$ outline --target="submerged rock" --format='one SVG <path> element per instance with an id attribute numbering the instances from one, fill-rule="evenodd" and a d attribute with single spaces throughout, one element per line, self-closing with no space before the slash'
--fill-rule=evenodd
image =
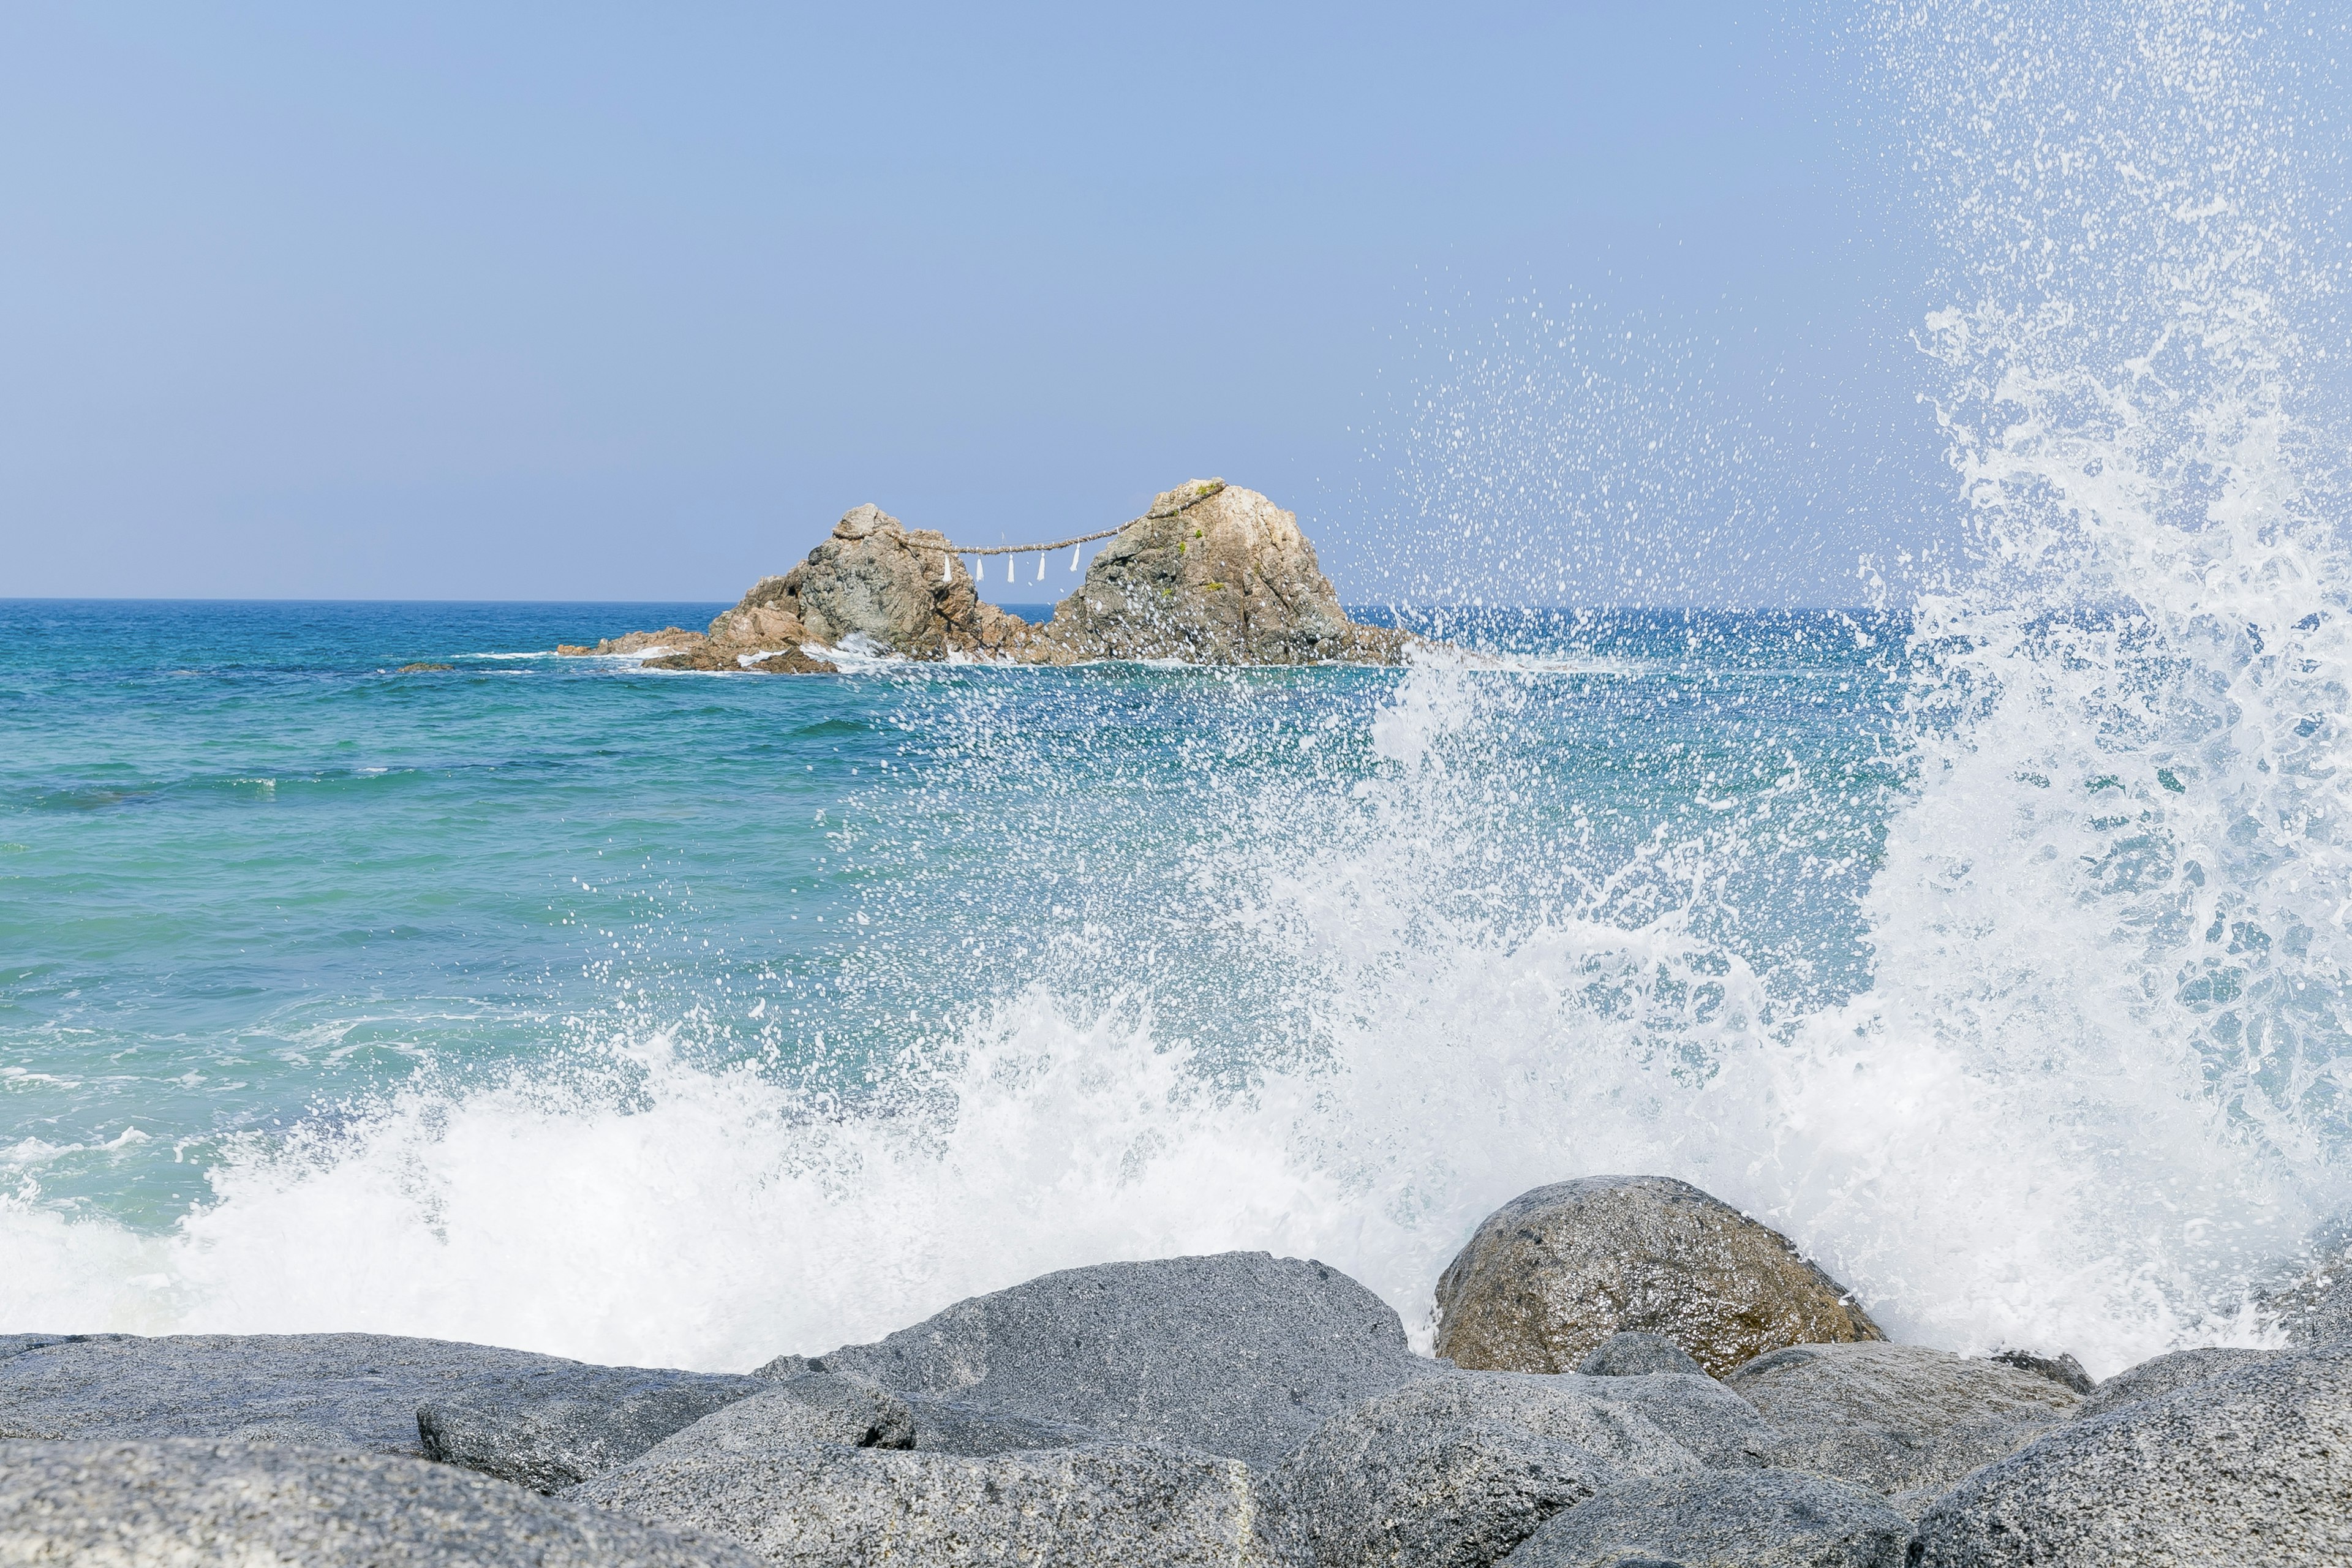
<path id="1" fill-rule="evenodd" d="M 312 1568 L 749 1568 L 752 1560 L 725 1542 L 698 1540 L 578 1502 L 548 1499 L 485 1477 L 410 1458 L 222 1442 L 0 1442 L 0 1565 L 237 1564 L 241 1568 L 299 1564 Z"/>
<path id="2" fill-rule="evenodd" d="M 764 578 L 702 633 L 674 627 L 557 648 L 563 655 L 626 655 L 658 649 L 648 668 L 820 672 L 836 668 L 812 649 L 857 647 L 927 661 L 959 656 L 1037 664 L 1065 664 L 1096 658 L 1170 658 L 1208 664 L 1397 663 L 1411 639 L 1402 633 L 1349 622 L 1295 517 L 1262 495 L 1210 479 L 1165 492 L 1096 555 L 1079 589 L 1061 602 L 1049 624 L 1035 626 L 984 601 L 962 561 L 938 531 L 913 530 L 870 504 L 855 509 L 790 573 Z"/>
<path id="3" fill-rule="evenodd" d="M 1124 1568 L 1128 1564 L 1242 1568 L 1262 1562 L 1255 1542 L 1255 1504 L 1248 1469 L 1239 1462 L 1153 1445 L 1115 1444 L 982 1458 L 829 1446 L 744 1452 L 674 1464 L 652 1455 L 583 1486 L 571 1495 L 653 1523 L 726 1538 L 771 1563 L 835 1568 L 915 1563 L 938 1568 L 1019 1563 L 1064 1568 Z"/>
<path id="4" fill-rule="evenodd" d="M 1616 1568 L 1630 1561 L 1654 1561 L 1685 1568 L 1903 1568 L 1913 1531 L 1910 1521 L 1869 1493 L 1829 1479 L 1796 1471 L 1765 1469 L 1630 1479 L 1613 1484 L 1549 1521 L 1507 1558 L 1510 1568 Z"/>
<path id="5" fill-rule="evenodd" d="M 963 1302 L 873 1344 L 847 1346 L 819 1358 L 782 1357 L 760 1371 L 773 1377 L 816 1371 L 853 1373 L 897 1392 L 950 1399 L 1031 1419 L 1087 1428 L 1119 1439 L 1166 1442 L 1264 1465 L 1297 1446 L 1327 1415 L 1438 1368 L 1411 1352 L 1397 1314 L 1371 1292 L 1327 1265 L 1255 1253 L 1230 1253 L 1068 1269 Z"/>
<path id="6" fill-rule="evenodd" d="M 1570 1371 L 1614 1334 L 1630 1331 L 1654 1333 L 1686 1351 L 1706 1371 L 1719 1376 L 1769 1351 L 1792 1344 L 1883 1340 L 1885 1336 L 1846 1289 L 1801 1256 L 1785 1237 L 1685 1183 L 1664 1177 L 1597 1176 L 1541 1187 L 1515 1199 L 1484 1221 L 1439 1280 L 1437 1353 L 1465 1367 L 1552 1373 Z"/>
<path id="7" fill-rule="evenodd" d="M 1961 1481 L 1921 1518 L 1915 1563 L 1924 1568 L 2002 1568 L 2029 1564 L 2100 1568 L 2117 1563 L 2221 1564 L 2344 1563 L 2352 1560 L 2352 1346 L 2330 1345 L 2282 1356 L 2057 1429 Z"/>
<path id="8" fill-rule="evenodd" d="M 603 1367 L 528 1352 L 430 1340 L 369 1334 L 117 1336 L 53 1342 L 0 1359 L 0 1438 L 233 1438 L 420 1455 L 419 1406 L 449 1399 L 520 1405 L 557 1398 L 610 1399 L 682 1387 L 742 1384 L 744 1381 L 681 1372 Z"/>
<path id="9" fill-rule="evenodd" d="M 1972 1470 L 2015 1451 L 2075 1411 L 2079 1396 L 2053 1380 L 2002 1364 L 1923 1347 L 1879 1342 L 1806 1345 L 1773 1352 L 1733 1372 L 1724 1383 L 1759 1410 L 1779 1434 L 1768 1447 L 1773 1464 L 1832 1477 L 1919 1505 Z"/>
<path id="10" fill-rule="evenodd" d="M 1441 1372 L 1362 1403 L 1329 1420 L 1273 1472 L 1265 1488 L 1270 1538 L 1286 1560 L 1313 1568 L 1477 1568 L 1500 1560 L 1551 1516 L 1631 1476 L 1692 1475 L 1702 1469 L 1698 1458 L 1643 1414 L 1590 1392 L 1595 1380 Z"/>

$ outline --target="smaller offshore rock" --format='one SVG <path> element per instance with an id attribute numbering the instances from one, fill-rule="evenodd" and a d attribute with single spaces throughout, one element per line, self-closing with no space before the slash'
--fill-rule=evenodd
<path id="1" fill-rule="evenodd" d="M 149 1442 L 0 1442 L 0 1565 L 224 1564 L 320 1568 L 751 1568 L 752 1560 L 727 1542 L 695 1539 L 580 1503 L 548 1499 L 485 1477 L 411 1458 L 224 1442 L 178 1440 Z"/>
<path id="2" fill-rule="evenodd" d="M 1240 1462 L 1152 1445 L 1110 1444 L 982 1458 L 827 1445 L 746 1452 L 672 1464 L 652 1455 L 588 1483 L 569 1495 L 663 1526 L 723 1537 L 769 1562 L 826 1568 L 867 1568 L 912 1563 L 939 1568 L 1026 1563 L 1060 1567 L 1251 1568 L 1261 1563 L 1255 1531 L 1256 1510 L 1249 1472 Z"/>
<path id="3" fill-rule="evenodd" d="M 845 1347 L 819 1358 L 781 1357 L 759 1370 L 764 1377 L 822 1371 L 865 1376 L 897 1393 L 951 1399 L 1032 1419 L 1087 1428 L 1118 1439 L 1163 1442 L 1266 1465 L 1297 1445 L 1328 1415 L 1437 1368 L 1411 1352 L 1397 1313 L 1370 1291 L 1324 1263 L 1239 1253 L 1101 1265 L 1062 1271 L 962 1302 L 872 1344 Z"/>
<path id="4" fill-rule="evenodd" d="M 351 1334 L 114 1336 L 58 1341 L 0 1358 L 0 1438 L 234 1438 L 420 1455 L 419 1406 L 449 1399 L 516 1404 L 585 1394 L 623 1396 L 683 1384 L 739 1384 L 743 1381 L 681 1372 L 604 1367 L 523 1352 L 399 1336 Z"/>
<path id="5" fill-rule="evenodd" d="M 1570 1372 L 1613 1334 L 1629 1331 L 1654 1333 L 1686 1350 L 1707 1373 L 1720 1376 L 1764 1352 L 1791 1344 L 1883 1340 L 1885 1336 L 1845 1289 L 1803 1258 L 1787 1238 L 1685 1182 L 1652 1176 L 1594 1176 L 1537 1188 L 1511 1201 L 1483 1222 L 1438 1281 L 1437 1354 L 1464 1367 L 1541 1373 Z"/>
<path id="6" fill-rule="evenodd" d="M 1686 1352 L 1661 1336 L 1648 1332 L 1622 1331 L 1610 1337 L 1583 1359 L 1575 1371 L 1589 1376 L 1630 1376 L 1655 1373 L 1706 1375 L 1703 1368 Z"/>
<path id="7" fill-rule="evenodd" d="M 2133 1366 L 2097 1384 L 2077 1409 L 2077 1419 L 2092 1419 L 2126 1405 L 2160 1397 L 2220 1376 L 2272 1362 L 2286 1352 L 2241 1347 L 2205 1347 L 2172 1352 Z"/>
<path id="8" fill-rule="evenodd" d="M 449 672 L 455 669 L 454 666 L 446 663 L 428 662 L 413 662 L 397 668 L 393 673 L 399 674 Z"/>
<path id="9" fill-rule="evenodd" d="M 1621 1480 L 1549 1521 L 1506 1559 L 1509 1568 L 1617 1568 L 1630 1561 L 1671 1563 L 1675 1568 L 1904 1568 L 1913 1531 L 1910 1521 L 1871 1494 L 1829 1479 L 1790 1470 L 1766 1469 Z"/>
<path id="10" fill-rule="evenodd" d="M 747 1453 L 825 1445 L 903 1450 L 915 1446 L 915 1415 L 905 1402 L 866 1380 L 835 1373 L 811 1373 L 776 1382 L 754 1379 L 766 1392 L 727 1405 L 667 1436 L 646 1451 L 648 1464 L 673 1465 Z"/>
<path id="11" fill-rule="evenodd" d="M 1990 1358 L 1995 1362 L 2046 1377 L 2078 1394 L 2089 1394 L 2096 1385 L 2076 1357 L 2064 1352 L 2053 1357 L 2020 1348 L 1998 1352 Z"/>
<path id="12" fill-rule="evenodd" d="M 1264 1488 L 1270 1541 L 1286 1561 L 1314 1568 L 1473 1568 L 1500 1561 L 1549 1518 L 1632 1476 L 1688 1476 L 1701 1470 L 1697 1458 L 1640 1413 L 1588 1393 L 1589 1380 L 1442 1372 L 1364 1402 L 1331 1418 L 1272 1472 Z"/>
<path id="13" fill-rule="evenodd" d="M 462 1467 L 545 1493 L 554 1493 L 614 1468 L 730 1404 L 769 1392 L 772 1385 L 757 1378 L 652 1373 L 583 1366 L 573 1378 L 541 1378 L 532 1396 L 484 1398 L 463 1395 L 420 1404 L 415 1415 L 422 1451 L 427 1458 Z"/>
<path id="14" fill-rule="evenodd" d="M 1277 507 L 1266 496 L 1215 479 L 1193 480 L 1157 496 L 1147 515 L 1126 525 L 1092 560 L 1081 587 L 1059 605 L 1039 638 L 1053 658 L 1171 658 L 1194 663 L 1291 665 L 1329 661 L 1400 663 L 1410 638 L 1401 632 L 1350 622 L 1292 512 Z"/>
<path id="15" fill-rule="evenodd" d="M 1922 1516 L 1912 1563 L 1923 1568 L 2004 1568 L 2037 1565 L 2324 1563 L 2352 1559 L 2352 1348 L 2331 1344 L 2284 1355 L 2053 1430 L 2019 1452 L 1969 1476 Z"/>
<path id="16" fill-rule="evenodd" d="M 2079 1396 L 2049 1378 L 1991 1362 L 1917 1346 L 1872 1342 L 1806 1345 L 1773 1352 L 1731 1373 L 1724 1384 L 1754 1405 L 1780 1434 L 1769 1447 L 1774 1466 L 1811 1471 L 1859 1485 L 1906 1504 L 1921 1504 L 1969 1472 L 2013 1452 L 2074 1412 Z"/>

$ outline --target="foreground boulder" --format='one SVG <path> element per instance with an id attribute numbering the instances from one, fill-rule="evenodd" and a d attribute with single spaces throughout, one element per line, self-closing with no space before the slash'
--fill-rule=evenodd
<path id="1" fill-rule="evenodd" d="M 411 1568 L 749 1568 L 753 1560 L 723 1542 L 694 1539 L 579 1502 L 553 1500 L 464 1471 L 398 1456 L 205 1441 L 157 1442 L 0 1442 L 0 1565 L 234 1564 L 240 1568 L 336 1568 L 396 1564 Z"/>
<path id="2" fill-rule="evenodd" d="M 1627 1562 L 1672 1563 L 1676 1568 L 1903 1568 L 1913 1533 L 1910 1521 L 1869 1493 L 1829 1479 L 1795 1471 L 1765 1469 L 1638 1479 L 1615 1483 L 1549 1521 L 1507 1558 L 1509 1568 L 1615 1568 Z"/>
<path id="3" fill-rule="evenodd" d="M 1920 1507 L 1969 1472 L 2013 1452 L 2074 1412 L 2080 1396 L 2047 1376 L 1923 1347 L 1878 1342 L 1799 1346 L 1775 1352 L 1736 1370 L 1726 1384 L 1758 1408 L 1779 1433 L 1769 1447 L 1774 1464 L 1832 1477 L 1896 1500 L 1898 1506 Z"/>
<path id="4" fill-rule="evenodd" d="M 1846 1289 L 1801 1256 L 1788 1239 L 1685 1183 L 1664 1177 L 1597 1176 L 1541 1187 L 1515 1199 L 1484 1221 L 1437 1283 L 1437 1354 L 1466 1368 L 1567 1373 L 1614 1334 L 1629 1331 L 1654 1333 L 1685 1350 L 1711 1374 L 1721 1375 L 1767 1352 L 1793 1344 L 1884 1340 L 1884 1335 Z"/>
<path id="5" fill-rule="evenodd" d="M 415 1428 L 424 1456 L 551 1494 L 619 1466 L 667 1437 L 732 1404 L 771 1392 L 772 1385 L 758 1378 L 637 1373 L 625 1369 L 583 1367 L 575 1374 L 538 1378 L 532 1386 L 436 1398 L 416 1407 Z"/>
<path id="6" fill-rule="evenodd" d="M 1240 1462 L 1152 1445 L 1113 1444 L 980 1458 L 823 1445 L 740 1452 L 677 1462 L 655 1453 L 588 1483 L 568 1495 L 655 1523 L 731 1540 L 766 1562 L 827 1568 L 918 1563 L 933 1568 L 1021 1563 L 1042 1568 L 1106 1568 L 1127 1564 L 1242 1568 L 1258 1563 L 1251 1474 Z"/>
<path id="7" fill-rule="evenodd" d="M 963 1302 L 873 1344 L 845 1347 L 819 1358 L 781 1357 L 760 1372 L 779 1378 L 813 1371 L 852 1373 L 898 1393 L 953 1400 L 1041 1422 L 1081 1427 L 1120 1439 L 1165 1442 L 1266 1465 L 1292 1449 L 1331 1414 L 1438 1369 L 1411 1352 L 1397 1313 L 1366 1289 L 1324 1264 L 1253 1253 L 1232 1253 L 1068 1269 Z"/>
<path id="8" fill-rule="evenodd" d="M 1350 622 L 1293 514 L 1255 492 L 1208 479 L 1164 492 L 1094 558 L 1079 588 L 1057 605 L 1051 622 L 1036 626 L 988 603 L 944 534 L 906 526 L 870 504 L 852 510 L 799 565 L 781 576 L 765 577 L 702 633 L 674 627 L 558 647 L 568 655 L 643 655 L 649 668 L 818 672 L 835 668 L 822 649 L 936 660 L 957 657 L 1055 665 L 1105 658 L 1171 658 L 1206 664 L 1398 663 L 1411 638 L 1399 632 Z"/>
<path id="9" fill-rule="evenodd" d="M 431 1340 L 370 1334 L 110 1336 L 47 1342 L 0 1359 L 0 1437 L 59 1439 L 222 1437 L 420 1455 L 419 1406 L 453 1398 L 494 1405 L 572 1400 L 602 1405 L 618 1401 L 740 1397 L 765 1386 L 751 1380 L 658 1370 L 604 1367 L 528 1352 Z"/>
<path id="10" fill-rule="evenodd" d="M 2234 1347 L 2206 1347 L 2172 1352 L 2136 1365 L 2097 1384 L 2076 1409 L 2077 1419 L 2091 1419 L 2126 1405 L 2161 1397 L 2229 1373 L 2268 1363 L 2285 1352 Z"/>
<path id="11" fill-rule="evenodd" d="M 2336 1344 L 2283 1356 L 2057 1429 L 1959 1483 L 1920 1519 L 1916 1563 L 1926 1568 L 1990 1568 L 2031 1564 L 2050 1568 L 2105 1568 L 2117 1563 L 2224 1564 L 2342 1563 L 2352 1560 L 2352 1350 Z"/>
<path id="12" fill-rule="evenodd" d="M 1370 1400 L 1329 1420 L 1275 1470 L 1265 1487 L 1270 1542 L 1286 1560 L 1313 1568 L 1475 1568 L 1501 1560 L 1549 1518 L 1625 1478 L 1646 1476 L 1687 1477 L 1702 1470 L 1700 1460 L 1659 1425 L 1629 1405 L 1598 1396 L 1594 1386 L 1622 1381 L 1453 1373 L 1428 1377 Z"/>

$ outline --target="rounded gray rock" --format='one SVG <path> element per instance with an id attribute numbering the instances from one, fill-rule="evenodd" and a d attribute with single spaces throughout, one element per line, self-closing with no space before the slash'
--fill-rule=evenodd
<path id="1" fill-rule="evenodd" d="M 1622 1331 L 1612 1335 L 1584 1358 L 1575 1370 L 1580 1373 L 1591 1376 L 1625 1376 L 1658 1373 L 1705 1375 L 1705 1369 L 1682 1348 L 1657 1334 L 1639 1331 Z"/>
<path id="2" fill-rule="evenodd" d="M 2168 1352 L 2129 1368 L 2095 1385 L 2076 1412 L 2078 1419 L 2091 1419 L 2123 1406 L 2160 1397 L 2228 1373 L 2267 1363 L 2284 1352 L 2272 1350 L 2239 1347 L 2200 1347 Z"/>
<path id="3" fill-rule="evenodd" d="M 1601 1343 L 1621 1331 L 1654 1332 L 1684 1348 L 1709 1373 L 1720 1376 L 1763 1352 L 1792 1344 L 1882 1340 L 1885 1336 L 1846 1289 L 1801 1256 L 1786 1237 L 1685 1182 L 1653 1176 L 1595 1176 L 1538 1188 L 1511 1201 L 1483 1222 L 1437 1282 L 1437 1354 L 1466 1368 L 1545 1373 L 1571 1372 Z"/>
<path id="4" fill-rule="evenodd" d="M 1615 1568 L 1630 1560 L 1668 1561 L 1681 1568 L 1903 1568 L 1912 1535 L 1911 1522 L 1870 1493 L 1828 1479 L 1797 1471 L 1766 1469 L 1633 1479 L 1616 1483 L 1550 1521 L 1507 1557 L 1508 1568 Z"/>
<path id="5" fill-rule="evenodd" d="M 835 1373 L 809 1373 L 778 1383 L 770 1392 L 730 1404 L 659 1441 L 646 1452 L 648 1462 L 675 1463 L 728 1455 L 828 1444 L 846 1447 L 904 1449 L 915 1446 L 915 1416 L 905 1402 L 867 1381 Z"/>
<path id="6" fill-rule="evenodd" d="M 751 1560 L 728 1543 L 696 1540 L 581 1503 L 555 1500 L 465 1471 L 399 1456 L 201 1441 L 0 1443 L 0 1567 L 176 1568 L 181 1564 L 301 1565 L 305 1568 L 751 1568 Z"/>
<path id="7" fill-rule="evenodd" d="M 1924 1568 L 2103 1568 L 2120 1563 L 2161 1563 L 2187 1568 L 2352 1562 L 2352 1346 L 2332 1345 L 2276 1358 L 2053 1430 L 2016 1454 L 1969 1476 L 1921 1517 L 1915 1563 Z"/>

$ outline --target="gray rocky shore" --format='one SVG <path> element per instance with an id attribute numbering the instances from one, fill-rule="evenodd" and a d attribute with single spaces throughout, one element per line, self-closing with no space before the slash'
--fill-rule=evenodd
<path id="1" fill-rule="evenodd" d="M 853 509 L 800 564 L 782 575 L 765 577 L 701 632 L 677 626 L 629 633 L 556 650 L 570 656 L 639 655 L 647 668 L 728 672 L 827 673 L 842 652 L 927 660 L 959 658 L 1032 665 L 1064 665 L 1097 659 L 1171 659 L 1206 665 L 1397 664 L 1411 639 L 1402 633 L 1350 621 L 1294 515 L 1255 491 L 1205 479 L 1160 493 L 1145 515 L 1129 522 L 1091 561 L 1080 586 L 1059 603 L 1050 621 L 1035 626 L 989 603 L 943 532 L 910 529 L 870 504 Z"/>
<path id="2" fill-rule="evenodd" d="M 1481 1225 L 1438 1284 L 1440 1357 L 1416 1355 L 1394 1310 L 1328 1265 L 1254 1253 L 1115 1263 L 1062 1271 L 953 1306 L 875 1342 L 779 1357 L 741 1375 L 599 1366 L 509 1350 L 379 1335 L 173 1336 L 0 1333 L 0 1564 L 737 1565 L 1223 1564 L 1232 1568 L 1906 1568 L 2352 1563 L 2352 1345 L 2333 1272 L 2291 1292 L 2283 1348 L 2180 1350 L 2094 1384 L 2058 1346 L 1974 1358 L 1889 1342 L 1854 1298 L 1776 1232 L 1679 1181 L 1597 1176 L 1528 1192 Z"/>

